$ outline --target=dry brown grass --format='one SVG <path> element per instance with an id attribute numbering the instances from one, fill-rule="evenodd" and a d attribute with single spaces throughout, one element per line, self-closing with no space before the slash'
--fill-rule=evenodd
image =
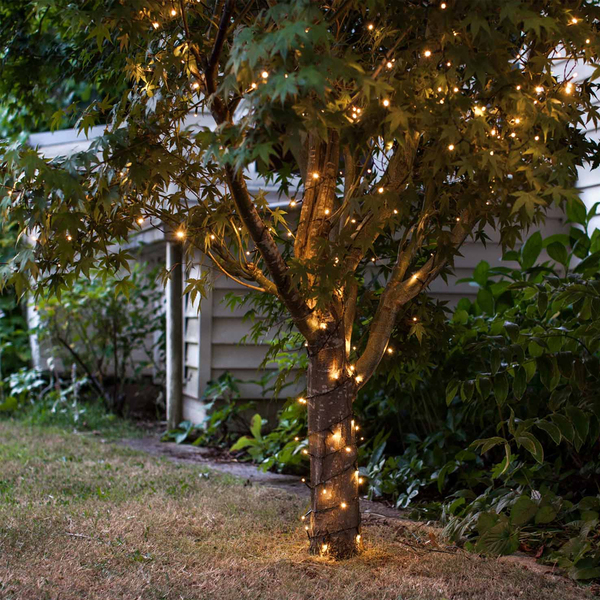
<path id="1" fill-rule="evenodd" d="M 367 548 L 361 556 L 341 564 L 308 556 L 306 539 L 298 520 L 305 502 L 276 489 L 248 487 L 228 477 L 213 475 L 205 478 L 200 467 L 173 464 L 84 436 L 24 427 L 16 423 L 0 422 L 0 596 L 3 600 L 158 599 L 280 600 L 315 599 L 347 600 L 471 599 L 476 600 L 548 599 L 565 600 L 591 598 L 591 593 L 561 578 L 534 573 L 517 566 L 459 553 L 426 552 L 404 525 L 374 520 L 364 526 Z"/>

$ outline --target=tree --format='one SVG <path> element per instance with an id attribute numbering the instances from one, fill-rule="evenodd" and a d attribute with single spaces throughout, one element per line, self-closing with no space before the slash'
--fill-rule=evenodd
<path id="1" fill-rule="evenodd" d="M 351 408 L 357 393 L 379 366 L 395 325 L 410 322 L 416 337 L 426 333 L 412 307 L 434 278 L 448 274 L 463 242 L 470 236 L 486 240 L 485 226 L 498 228 L 504 246 L 512 246 L 551 203 L 580 203 L 574 188 L 577 167 L 594 157 L 598 146 L 584 135 L 585 120 L 597 125 L 593 76 L 576 79 L 574 65 L 598 60 L 598 8 L 593 1 L 537 0 L 503 2 L 455 0 L 444 2 L 335 0 L 329 3 L 219 0 L 212 2 L 133 0 L 126 3 L 93 0 L 61 7 L 64 22 L 74 23 L 73 41 L 84 39 L 89 78 L 115 78 L 115 69 L 126 84 L 124 94 L 92 103 L 80 117 L 81 130 L 106 121 L 108 130 L 88 151 L 62 160 L 46 161 L 32 148 L 4 146 L 2 207 L 37 243 L 17 256 L 7 279 L 24 291 L 32 277 L 36 288 L 60 290 L 96 267 L 110 272 L 126 268 L 131 256 L 119 246 L 143 219 L 172 230 L 190 252 L 198 247 L 224 273 L 252 289 L 277 298 L 304 339 L 308 355 L 307 404 L 312 500 L 307 527 L 311 553 L 347 557 L 361 549 L 356 434 Z M 356 317 L 362 278 L 372 264 L 385 282 L 374 315 Z M 266 192 L 251 196 L 244 177 L 252 164 L 281 197 L 289 198 L 289 210 L 268 205 Z M 188 279 L 187 292 L 202 295 L 208 279 Z M 194 118 L 194 110 L 213 116 L 215 127 Z M 369 334 L 353 340 L 358 317 Z"/>

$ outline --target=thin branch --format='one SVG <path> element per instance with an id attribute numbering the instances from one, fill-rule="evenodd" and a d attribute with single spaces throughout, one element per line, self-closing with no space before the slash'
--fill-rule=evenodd
<path id="1" fill-rule="evenodd" d="M 397 261 L 391 276 L 382 294 L 374 317 L 369 329 L 369 335 L 366 348 L 356 364 L 356 374 L 361 377 L 361 387 L 370 378 L 379 364 L 384 353 L 401 307 L 421 293 L 442 270 L 448 262 L 448 256 L 442 256 L 437 253 L 429 258 L 425 264 L 408 279 L 404 279 L 414 251 L 410 249 L 405 252 L 399 251 Z M 469 216 L 465 210 L 459 220 L 453 228 L 450 238 L 452 247 L 457 251 L 471 231 L 476 219 Z"/>

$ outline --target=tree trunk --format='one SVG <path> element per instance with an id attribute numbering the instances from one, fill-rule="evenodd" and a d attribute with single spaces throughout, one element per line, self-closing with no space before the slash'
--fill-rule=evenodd
<path id="1" fill-rule="evenodd" d="M 341 324 L 334 333 L 326 337 L 317 348 L 311 348 L 308 371 L 307 392 L 309 447 L 311 478 L 311 508 L 307 525 L 311 554 L 326 555 L 338 558 L 347 558 L 357 553 L 360 546 L 360 514 L 359 510 L 356 429 L 352 413 L 352 407 L 357 387 L 346 360 L 345 344 Z"/>

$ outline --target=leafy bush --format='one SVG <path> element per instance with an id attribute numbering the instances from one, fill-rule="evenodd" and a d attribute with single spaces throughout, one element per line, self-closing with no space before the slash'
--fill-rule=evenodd
<path id="1" fill-rule="evenodd" d="M 235 438 L 249 430 L 249 424 L 243 413 L 254 408 L 254 402 L 240 402 L 239 380 L 226 371 L 217 380 L 209 382 L 202 397 L 206 411 L 206 415 L 202 423 L 198 424 L 185 420 L 177 428 L 167 431 L 162 437 L 162 441 L 175 441 L 176 443 L 191 442 L 195 445 L 212 446 L 229 446 Z"/>
<path id="2" fill-rule="evenodd" d="M 4 418 L 17 419 L 28 424 L 38 426 L 47 426 L 97 432 L 105 436 L 120 437 L 138 434 L 137 429 L 130 423 L 107 411 L 105 406 L 97 397 L 90 393 L 87 378 L 79 376 L 74 367 L 67 379 L 60 377 L 53 371 L 43 373 L 34 369 L 22 369 L 4 380 L 5 400 L 0 405 L 0 415 Z"/>
<path id="3" fill-rule="evenodd" d="M 122 412 L 125 399 L 125 387 L 128 383 L 141 381 L 143 372 L 150 367 L 154 369 L 155 379 L 161 380 L 163 371 L 162 360 L 164 353 L 164 331 L 163 294 L 160 286 L 155 285 L 154 274 L 147 273 L 144 266 L 138 264 L 134 268 L 129 279 L 125 282 L 114 277 L 102 277 L 92 274 L 89 280 L 76 282 L 71 289 L 65 290 L 60 296 L 39 300 L 38 307 L 40 322 L 38 333 L 41 341 L 50 345 L 52 355 L 61 358 L 65 365 L 75 363 L 86 376 L 90 385 L 103 400 L 110 411 Z M 124 297 L 116 292 L 126 293 L 128 307 L 124 307 Z"/>
<path id="4" fill-rule="evenodd" d="M 305 437 L 306 425 L 306 410 L 294 399 L 290 399 L 285 404 L 278 416 L 278 426 L 268 433 L 262 434 L 262 428 L 267 422 L 257 414 L 253 416 L 250 428 L 250 435 L 241 436 L 231 448 L 231 453 L 243 450 L 264 470 L 286 471 L 296 473 L 305 471 L 305 456 L 301 453 L 308 445 L 308 441 Z"/>
<path id="5" fill-rule="evenodd" d="M 494 407 L 497 415 L 492 434 L 472 441 L 471 450 L 479 449 L 489 475 L 486 490 L 465 489 L 454 492 L 454 501 L 446 507 L 447 531 L 454 540 L 465 541 L 477 551 L 493 554 L 508 554 L 520 548 L 535 550 L 541 559 L 567 569 L 575 579 L 600 578 L 600 545 L 597 534 L 599 520 L 600 450 L 600 361 L 600 281 L 597 274 L 600 261 L 600 231 L 588 235 L 589 222 L 596 213 L 597 205 L 587 214 L 578 206 L 568 213 L 569 220 L 581 227 L 572 227 L 568 236 L 553 236 L 545 241 L 538 235 L 532 235 L 519 253 L 513 252 L 504 258 L 518 261 L 520 269 L 494 271 L 481 264 L 473 278 L 481 290 L 470 315 L 464 306 L 455 313 L 455 321 L 463 324 L 465 337 L 470 338 L 463 351 L 471 372 L 469 377 L 449 381 L 445 396 L 451 407 L 469 406 L 485 410 Z M 536 261 L 545 247 L 552 260 L 536 266 Z M 501 282 L 491 280 L 489 275 L 501 275 Z"/>

